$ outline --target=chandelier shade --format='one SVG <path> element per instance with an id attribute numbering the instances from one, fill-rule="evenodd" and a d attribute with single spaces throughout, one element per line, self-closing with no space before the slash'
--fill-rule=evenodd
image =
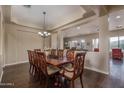
<path id="1" fill-rule="evenodd" d="M 38 32 L 38 34 L 44 37 L 46 37 L 52 34 L 50 33 L 49 33 L 45 31 L 46 32 Z"/>

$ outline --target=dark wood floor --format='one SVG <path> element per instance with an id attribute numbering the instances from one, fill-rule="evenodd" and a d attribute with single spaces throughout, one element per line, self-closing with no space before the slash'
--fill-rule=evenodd
<path id="1" fill-rule="evenodd" d="M 120 88 L 124 87 L 124 63 L 116 60 L 114 61 L 111 60 L 110 63 L 110 74 L 108 75 L 103 74 L 89 70 L 85 69 L 84 71 L 83 78 L 83 83 L 85 88 L 111 88 L 109 87 L 116 88 Z M 22 64 L 11 66 L 4 68 L 4 72 L 2 80 L 2 83 L 7 83 L 11 85 L 12 86 L 5 86 L 7 87 L 11 87 L 26 88 L 30 87 L 31 88 L 44 88 L 45 83 L 45 79 L 44 79 L 41 81 L 40 81 L 37 79 L 33 77 L 29 74 L 29 64 L 27 63 L 23 63 L 25 64 Z M 79 88 L 80 86 L 81 88 L 80 81 L 78 78 L 75 82 L 75 87 Z M 48 86 L 49 87 L 56 87 L 54 86 L 53 85 L 52 78 Z M 69 87 L 68 84 L 65 84 L 64 87 Z"/>

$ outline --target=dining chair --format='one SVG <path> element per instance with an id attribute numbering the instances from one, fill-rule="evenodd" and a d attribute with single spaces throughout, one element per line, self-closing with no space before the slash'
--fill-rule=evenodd
<path id="1" fill-rule="evenodd" d="M 67 50 L 66 54 L 66 58 L 69 60 L 74 60 L 75 54 L 74 55 L 74 50 L 68 49 L 70 50 Z M 73 65 L 73 61 L 72 63 L 68 63 L 64 65 L 62 65 L 66 68 L 67 66 L 67 68 L 71 68 Z"/>
<path id="2" fill-rule="evenodd" d="M 63 58 L 63 56 L 64 50 L 60 49 L 58 49 L 57 54 L 58 58 Z"/>
<path id="3" fill-rule="evenodd" d="M 76 78 L 80 77 L 81 86 L 83 87 L 83 83 L 82 78 L 84 68 L 85 54 L 87 53 L 77 53 L 75 59 L 74 64 L 72 68 L 64 68 L 64 66 L 60 72 L 60 74 L 68 80 L 70 81 L 70 82 L 71 87 L 74 87 L 74 83 L 75 79 L 78 79 Z"/>
<path id="4" fill-rule="evenodd" d="M 41 49 L 34 49 L 35 52 L 41 52 Z"/>
<path id="5" fill-rule="evenodd" d="M 27 50 L 28 54 L 28 57 L 30 65 L 29 71 L 32 75 L 33 74 L 35 69 L 34 58 L 34 52 L 35 51 Z"/>
<path id="6" fill-rule="evenodd" d="M 37 52 L 41 52 L 41 49 L 34 49 L 34 57 L 35 69 L 35 74 L 39 76 L 40 72 L 39 71 L 39 65 Z"/>
<path id="7" fill-rule="evenodd" d="M 29 72 L 34 76 L 38 74 L 39 74 L 38 63 L 38 59 L 36 51 L 27 50 L 28 52 L 28 56 L 30 65 Z"/>
<path id="8" fill-rule="evenodd" d="M 66 54 L 66 58 L 69 59 L 74 59 L 74 50 L 67 50 Z"/>
<path id="9" fill-rule="evenodd" d="M 57 50 L 56 49 L 52 49 L 51 51 L 51 55 L 50 56 L 54 58 L 57 58 Z"/>
<path id="10" fill-rule="evenodd" d="M 58 67 L 48 64 L 47 63 L 46 57 L 45 53 L 41 52 L 37 52 L 38 56 L 38 60 L 41 73 L 43 73 L 43 74 L 45 77 L 47 82 L 46 85 L 47 87 L 48 82 L 50 77 L 55 76 L 58 72 L 59 74 L 60 69 Z"/>
<path id="11" fill-rule="evenodd" d="M 35 72 L 34 75 L 35 75 L 37 79 L 41 79 L 41 77 L 43 74 L 41 71 L 40 63 L 38 53 L 42 53 L 44 52 L 34 51 L 34 62 L 35 66 L 34 64 L 35 68 Z"/>

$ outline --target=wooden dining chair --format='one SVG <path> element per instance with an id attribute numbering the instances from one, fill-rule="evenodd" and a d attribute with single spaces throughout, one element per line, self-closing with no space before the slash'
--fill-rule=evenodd
<path id="1" fill-rule="evenodd" d="M 74 50 L 67 50 L 66 54 L 66 58 L 69 59 L 74 59 Z"/>
<path id="2" fill-rule="evenodd" d="M 39 66 L 38 63 L 39 65 L 38 60 L 38 56 L 36 52 L 41 52 L 41 49 L 34 49 L 34 57 L 35 69 L 35 73 L 33 73 L 39 77 L 40 73 L 39 70 Z"/>
<path id="3" fill-rule="evenodd" d="M 34 49 L 35 52 L 41 52 L 41 49 Z"/>
<path id="4" fill-rule="evenodd" d="M 64 50 L 60 49 L 57 51 L 57 54 L 58 58 L 63 58 L 63 56 Z"/>
<path id="5" fill-rule="evenodd" d="M 54 58 L 58 57 L 57 56 L 57 50 L 56 49 L 52 49 L 51 51 L 51 55 L 50 56 Z"/>
<path id="6" fill-rule="evenodd" d="M 71 87 L 74 87 L 74 83 L 75 79 L 78 79 L 76 78 L 80 77 L 80 81 L 83 88 L 82 74 L 83 74 L 84 67 L 85 53 L 77 53 L 75 59 L 74 64 L 72 68 L 64 68 L 63 66 L 63 68 L 60 72 L 61 75 L 71 82 Z"/>
<path id="7" fill-rule="evenodd" d="M 35 51 L 27 50 L 28 54 L 28 57 L 30 65 L 29 71 L 32 75 L 33 74 L 35 69 L 34 58 L 34 52 Z"/>
<path id="8" fill-rule="evenodd" d="M 51 65 L 47 64 L 46 57 L 45 53 L 39 52 L 37 52 L 38 56 L 38 60 L 41 73 L 43 73 L 45 77 L 47 82 L 46 85 L 47 87 L 48 82 L 50 77 L 56 75 L 58 72 L 59 74 L 60 69 L 58 67 Z"/>
<path id="9" fill-rule="evenodd" d="M 35 53 L 39 51 L 35 51 L 27 50 L 28 52 L 28 56 L 30 65 L 29 72 L 34 76 L 38 74 L 39 74 L 39 70 L 38 68 L 39 64 L 38 66 L 38 60 L 37 53 Z"/>
<path id="10" fill-rule="evenodd" d="M 67 50 L 66 54 L 66 58 L 69 60 L 72 60 L 73 61 L 75 56 L 74 57 L 75 53 L 74 55 L 74 50 L 69 50 L 71 49 Z M 70 63 L 68 63 L 62 66 L 66 67 L 64 68 L 68 67 L 66 68 L 71 68 L 73 66 L 73 62 Z"/>

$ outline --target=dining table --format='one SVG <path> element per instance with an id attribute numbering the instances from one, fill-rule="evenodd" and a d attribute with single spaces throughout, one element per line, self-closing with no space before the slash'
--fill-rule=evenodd
<path id="1" fill-rule="evenodd" d="M 59 67 L 61 71 L 62 67 L 62 66 L 67 64 L 72 63 L 75 61 L 71 59 L 67 59 L 66 57 L 58 58 L 51 57 L 47 57 L 47 64 L 58 67 L 58 69 Z M 63 79 L 62 80 L 61 75 L 57 75 L 56 78 L 54 85 L 57 87 L 63 87 L 63 83 L 62 85 Z"/>
<path id="2" fill-rule="evenodd" d="M 57 58 L 47 57 L 47 63 L 54 66 L 60 67 L 66 64 L 71 63 L 75 60 L 69 59 L 65 58 L 67 57 Z"/>

